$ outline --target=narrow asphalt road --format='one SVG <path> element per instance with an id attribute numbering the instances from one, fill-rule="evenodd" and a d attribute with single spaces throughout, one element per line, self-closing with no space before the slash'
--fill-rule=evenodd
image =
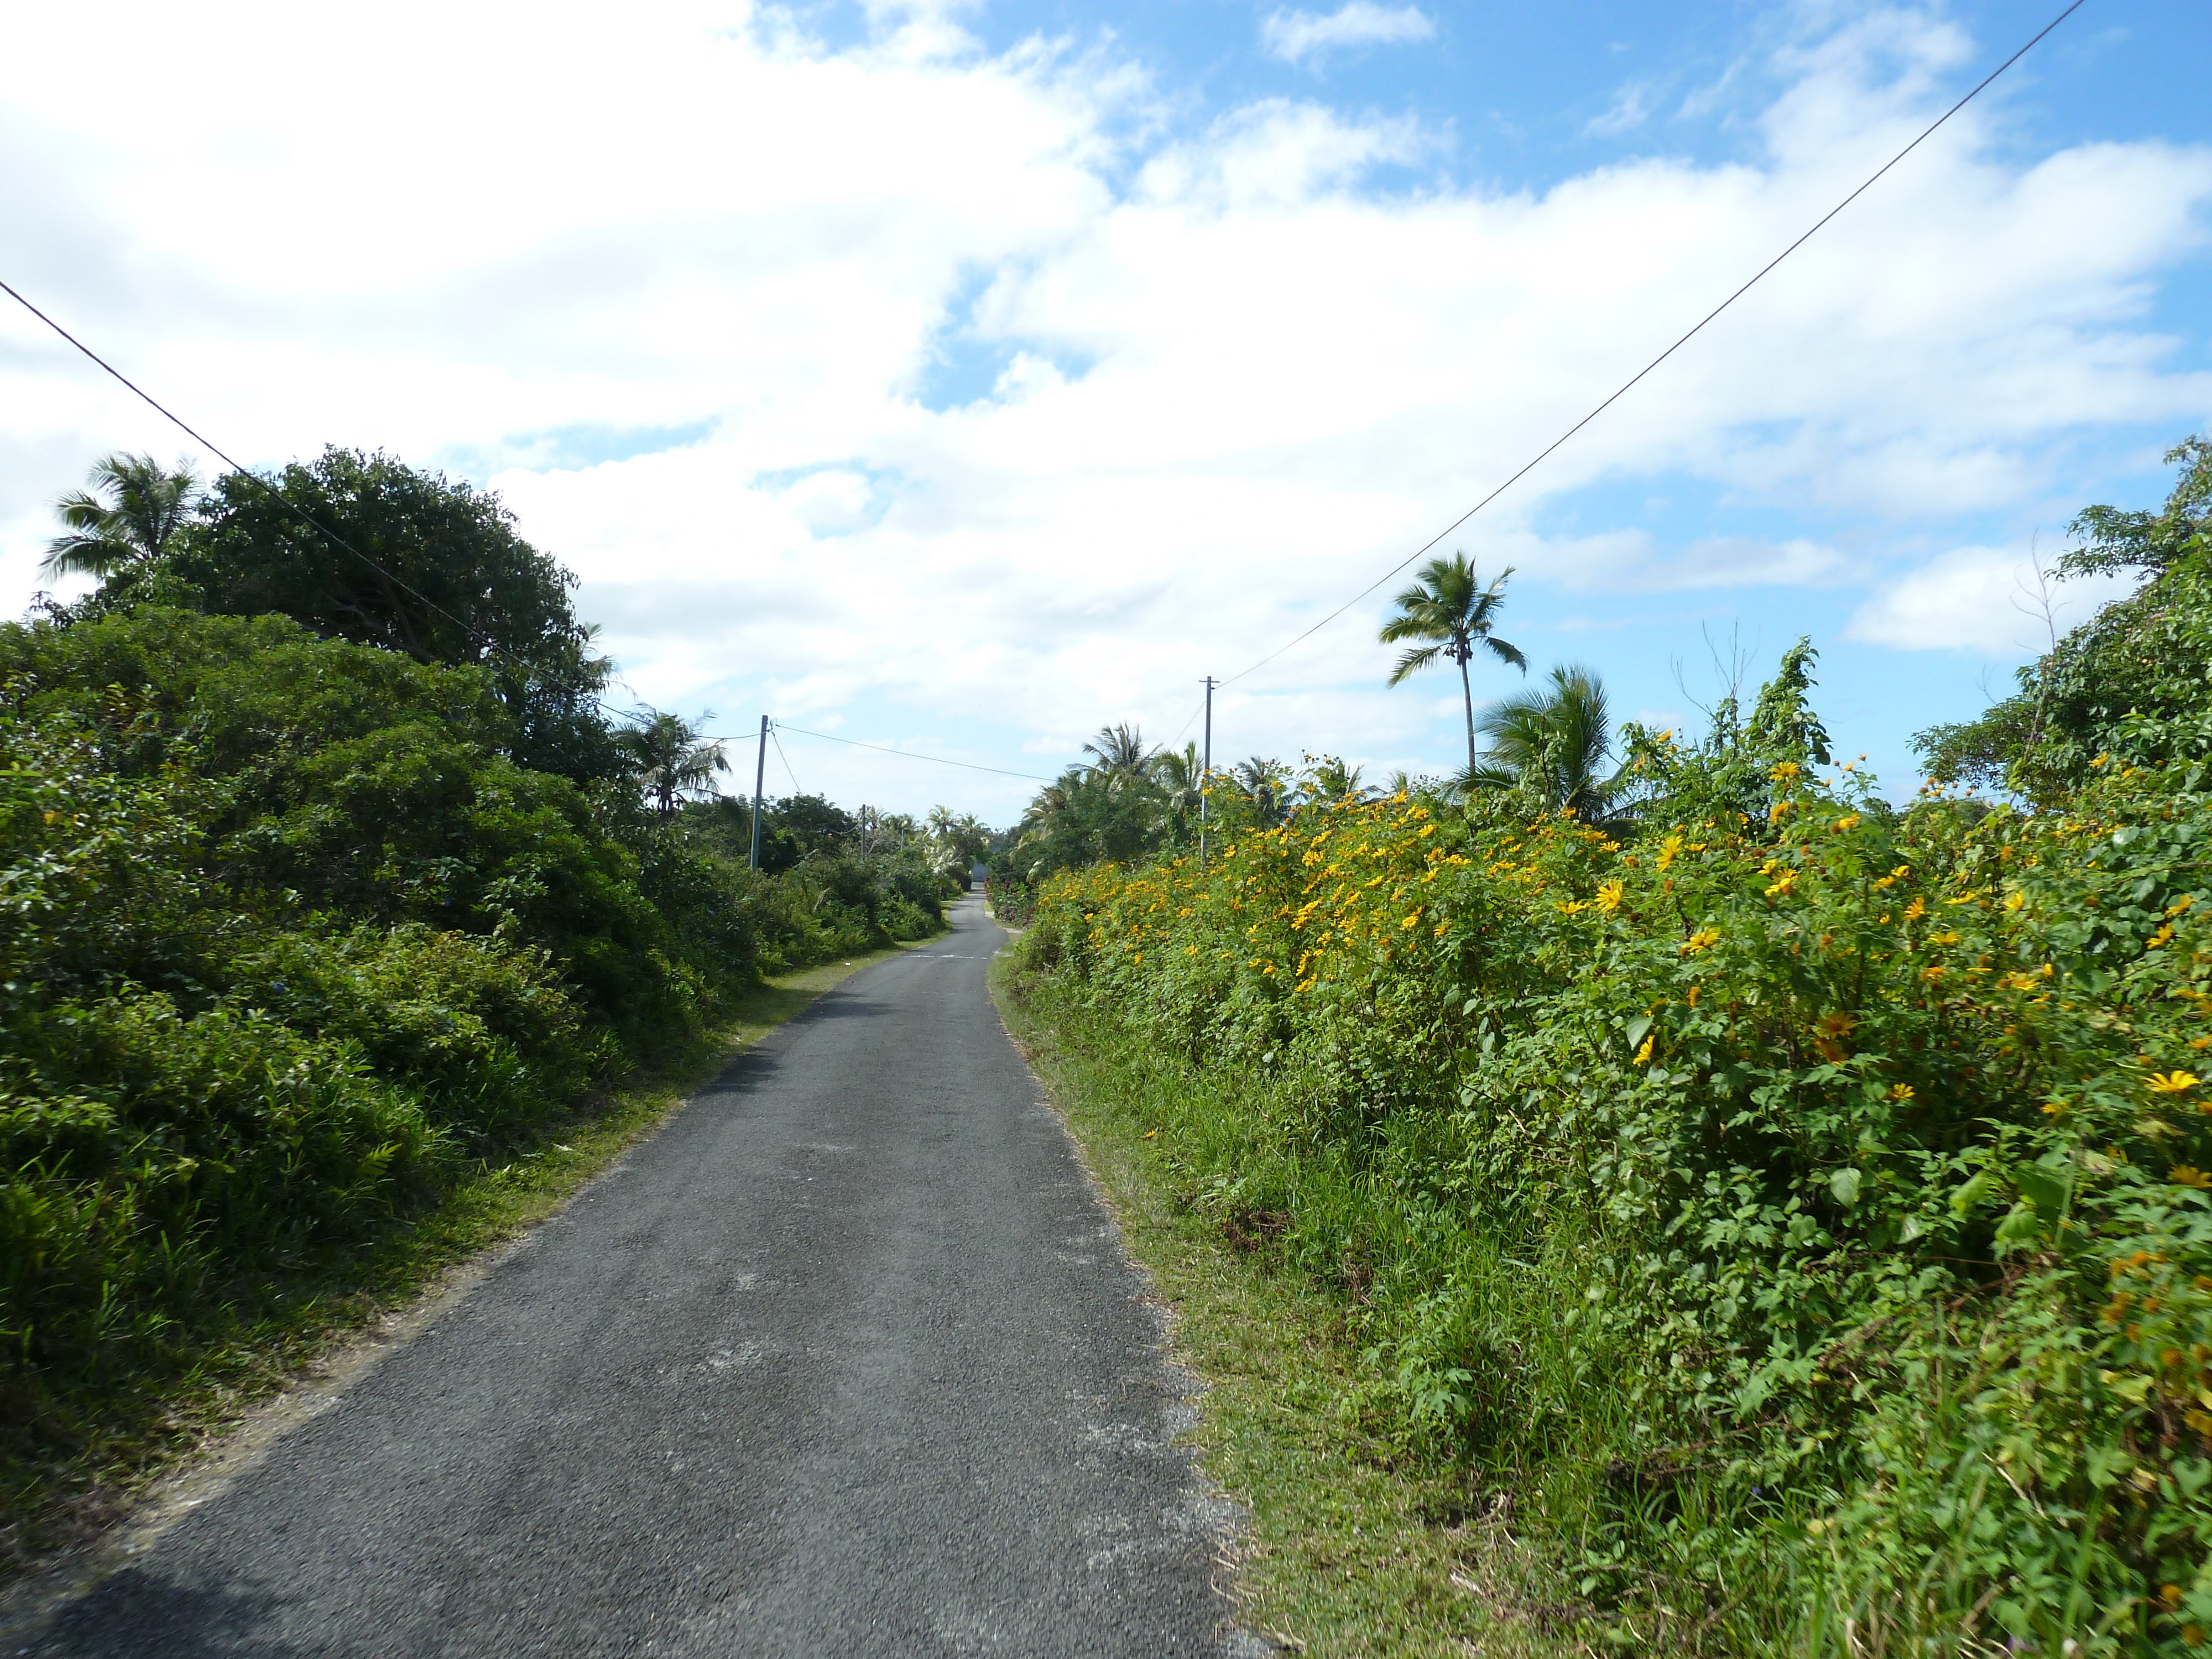
<path id="1" fill-rule="evenodd" d="M 972 899 L 957 907 L 951 936 L 860 973 L 766 1040 L 409 1345 L 396 1350 L 136 1560 L 60 1610 L 22 1651 L 47 1656 L 1183 1656 L 1273 1650 L 1233 1632 L 1212 1580 L 1220 1516 L 1171 1438 L 1190 1410 L 1133 1272 L 1033 1077 L 1003 1032 L 984 988 L 988 960 L 1006 938 Z"/>

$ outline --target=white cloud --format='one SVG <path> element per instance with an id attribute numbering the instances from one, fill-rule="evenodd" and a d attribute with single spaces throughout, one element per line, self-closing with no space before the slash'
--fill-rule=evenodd
<path id="1" fill-rule="evenodd" d="M 1633 80 L 1622 86 L 1609 108 L 1585 124 L 1583 131 L 1589 136 L 1615 136 L 1642 125 L 1648 119 L 1661 89 L 1648 81 Z"/>
<path id="2" fill-rule="evenodd" d="M 1853 613 L 1844 632 L 1851 640 L 1911 650 L 1948 649 L 2018 658 L 2048 650 L 2055 637 L 2093 614 L 2097 606 L 2129 591 L 2124 580 L 2078 579 L 2060 583 L 2039 579 L 2039 562 L 2031 550 L 1969 546 L 1955 549 L 1881 587 Z"/>
<path id="3" fill-rule="evenodd" d="M 839 51 L 720 0 L 593 11 L 400 3 L 368 31 L 345 14 L 268 3 L 189 15 L 161 7 L 28 9 L 0 66 L 0 172 L 12 181 L 0 258 L 13 281 L 242 459 L 264 465 L 341 441 L 416 459 L 484 455 L 528 536 L 569 563 L 639 695 L 746 719 L 760 706 L 868 741 L 932 735 L 975 758 L 1050 770 L 1103 720 L 1133 716 L 1165 738 L 1191 713 L 1200 674 L 1235 671 L 1317 619 L 1518 466 L 1844 194 L 1918 121 L 1954 36 L 1917 15 L 1802 56 L 1750 160 L 1608 165 L 1539 193 L 1434 179 L 1418 191 L 1370 189 L 1372 170 L 1446 155 L 1434 131 L 1276 100 L 1175 132 L 1124 62 L 1036 44 L 994 58 L 960 30 L 957 9 L 890 13 L 868 41 Z M 1646 592 L 1838 585 L 1840 611 L 1881 574 L 1792 515 L 1839 512 L 1884 525 L 2029 510 L 2071 435 L 2103 427 L 2185 430 L 2212 411 L 2212 378 L 2144 320 L 2164 274 L 2202 252 L 2212 153 L 2153 142 L 2081 144 L 2026 161 L 1978 123 L 1976 106 L 1464 533 L 1486 566 L 1518 562 L 1516 617 L 1548 586 Z M 27 319 L 0 314 L 0 586 L 27 598 L 52 499 L 109 448 L 177 449 L 175 435 Z M 1431 728 L 1420 698 L 1381 689 L 1374 599 L 1221 706 L 1224 748 L 1421 764 Z M 1722 499 L 1761 533 L 1666 543 L 1634 526 L 1547 532 L 1544 514 L 1592 486 L 1657 481 Z M 1870 602 L 1857 637 L 1954 644 L 1964 625 L 1912 634 L 1947 576 Z M 957 350 L 966 374 L 954 407 L 926 407 L 921 392 Z M 99 60 L 102 97 L 39 66 Z M 812 785 L 863 775 L 824 747 Z"/>
<path id="4" fill-rule="evenodd" d="M 1649 592 L 1776 586 L 1816 586 L 1833 585 L 1851 574 L 1852 561 L 1840 550 L 1801 537 L 1776 541 L 1749 538 L 1698 538 L 1674 551 L 1661 550 L 1648 531 L 1632 529 L 1548 542 L 1532 537 L 1518 541 L 1496 539 L 1497 556 L 1524 568 L 1540 568 L 1556 583 L 1575 590 Z"/>
<path id="5" fill-rule="evenodd" d="M 1403 44 L 1431 39 L 1436 32 L 1432 20 L 1413 5 L 1392 7 L 1374 3 L 1374 0 L 1352 0 L 1332 13 L 1316 14 L 1301 10 L 1277 9 L 1263 20 L 1261 40 L 1269 54 L 1293 64 L 1324 56 L 1332 50 L 1364 46 Z"/>

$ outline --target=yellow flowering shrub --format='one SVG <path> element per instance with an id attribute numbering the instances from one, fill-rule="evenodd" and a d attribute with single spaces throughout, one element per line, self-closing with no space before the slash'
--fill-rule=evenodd
<path id="1" fill-rule="evenodd" d="M 1778 1596 L 1873 1607 L 1946 1559 L 1955 1615 L 1996 1640 L 2179 1652 L 2212 1622 L 2212 1093 L 2198 1079 L 2212 1036 L 2212 936 L 2197 900 L 2212 810 L 2201 769 L 2183 763 L 2098 782 L 2062 813 L 1983 812 L 1936 796 L 1895 812 L 1861 781 L 1776 767 L 1771 811 L 1650 827 L 1625 842 L 1570 817 L 1529 820 L 1419 796 L 1304 809 L 1281 824 L 1234 827 L 1208 860 L 1066 872 L 1042 890 L 1025 967 L 1193 1066 L 1247 1069 L 1269 1091 L 1233 1167 L 1191 1171 L 1200 1189 L 1286 1217 L 1275 1244 L 1286 1263 L 1341 1284 L 1371 1345 L 1374 1407 L 1413 1446 L 1494 1474 L 1547 1469 L 1545 1504 L 1587 1552 L 1589 1594 L 1635 1598 L 1662 1560 L 1708 1592 L 1764 1574 Z"/>

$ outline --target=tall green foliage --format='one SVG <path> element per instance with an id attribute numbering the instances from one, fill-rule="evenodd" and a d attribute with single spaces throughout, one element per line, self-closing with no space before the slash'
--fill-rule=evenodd
<path id="1" fill-rule="evenodd" d="M 2203 707 L 2212 677 L 2212 444 L 2193 437 L 2166 454 L 2181 473 L 2161 510 L 2152 512 L 2093 506 L 2070 526 L 2078 543 L 2051 573 L 2060 578 L 2125 574 L 2146 578 L 2142 586 L 2066 635 L 2049 654 L 2019 671 L 2019 690 L 1975 720 L 1936 726 L 1915 740 L 1934 779 L 1983 789 L 2008 790 L 2039 805 L 2053 805 L 2088 781 L 2100 756 L 2157 764 L 2165 720 Z"/>
<path id="2" fill-rule="evenodd" d="M 109 605 L 61 625 L 0 626 L 0 1471 L 8 1478 L 87 1444 L 115 1404 L 189 1371 L 228 1306 L 251 1304 L 268 1276 L 322 1264 L 440 1194 L 458 1172 L 627 1066 L 700 1031 L 758 973 L 849 954 L 940 926 L 935 876 L 825 843 L 783 877 L 755 876 L 716 831 L 711 807 L 660 815 L 623 779 L 589 784 L 520 766 L 514 757 L 514 709 L 493 665 L 422 663 L 399 651 L 321 637 L 292 619 Z"/>
<path id="3" fill-rule="evenodd" d="M 2212 941 L 2203 856 L 2212 835 L 2212 697 L 2115 723 L 2109 758 L 2057 811 L 1992 811 L 1935 793 L 1899 811 L 1852 771 L 1818 776 L 1829 742 L 1807 702 L 1813 655 L 1801 644 L 1741 720 L 1725 706 L 1702 744 L 1636 734 L 1646 799 L 1636 834 L 1618 840 L 1570 816 L 1516 813 L 1510 794 L 1306 806 L 1281 825 L 1245 820 L 1203 874 L 1190 860 L 1068 873 L 1044 888 L 1022 950 L 1032 996 L 1077 998 L 1158 1052 L 1236 1079 L 1246 1118 L 1183 1173 L 1193 1201 L 1346 1295 L 1346 1317 L 1366 1339 L 1371 1380 L 1345 1404 L 1418 1457 L 1509 1496 L 1593 1622 L 1632 1647 L 1826 1652 L 2191 1652 L 2212 1625 Z"/>
<path id="4" fill-rule="evenodd" d="M 523 766 L 583 780 L 611 776 L 622 769 L 611 730 L 595 706 L 609 666 L 591 650 L 592 629 L 574 617 L 568 596 L 576 579 L 516 533 L 511 515 L 494 495 L 384 456 L 331 447 L 313 462 L 291 464 L 274 477 L 227 473 L 205 494 L 194 517 L 150 556 L 118 565 L 103 590 L 76 610 L 93 616 L 152 601 L 225 615 L 285 614 L 320 636 L 380 647 L 419 661 L 482 667 L 510 715 L 502 745 Z"/>

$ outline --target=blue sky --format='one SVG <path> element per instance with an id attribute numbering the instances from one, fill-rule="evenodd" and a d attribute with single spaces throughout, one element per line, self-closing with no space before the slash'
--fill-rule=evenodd
<path id="1" fill-rule="evenodd" d="M 1217 3 L 763 9 L 673 0 L 624 14 L 403 3 L 373 36 L 295 9 L 224 4 L 204 18 L 45 16 L 0 77 L 0 167 L 25 184 L 0 250 L 15 280 L 254 465 L 346 442 L 491 483 L 535 540 L 571 565 L 635 695 L 748 731 L 763 709 L 798 726 L 1020 771 L 1054 772 L 1104 721 L 1176 737 L 1204 676 L 1243 670 L 1422 544 L 1726 294 L 2057 10 L 2056 4 L 1264 5 Z M 2197 84 L 2212 53 L 2212 8 L 2090 1 L 1975 106 L 1597 423 L 1445 544 L 1516 573 L 1503 631 L 1534 659 L 1597 667 L 1621 716 L 1689 723 L 1718 693 L 1716 656 L 1760 673 L 1800 634 L 1821 649 L 1820 705 L 1839 743 L 1909 792 L 1911 732 L 1976 711 L 2043 635 L 2027 580 L 2086 502 L 2156 501 L 2166 446 L 2212 423 L 2212 125 Z M 1377 769 L 1443 768 L 1462 742 L 1453 684 L 1382 688 L 1383 592 L 1227 692 L 1217 714 L 1218 756 L 1340 752 Z M 49 501 L 112 447 L 188 448 L 15 318 L 0 324 L 0 581 L 27 599 Z M 1027 786 L 792 736 L 784 752 L 805 787 L 909 811 L 942 801 L 1010 822 Z M 118 94 L 93 107 L 33 65 L 99 53 Z M 352 71 L 312 88 L 290 70 L 338 54 Z M 149 214 L 186 178 L 191 211 Z M 2101 596 L 2063 591 L 2062 626 Z"/>

